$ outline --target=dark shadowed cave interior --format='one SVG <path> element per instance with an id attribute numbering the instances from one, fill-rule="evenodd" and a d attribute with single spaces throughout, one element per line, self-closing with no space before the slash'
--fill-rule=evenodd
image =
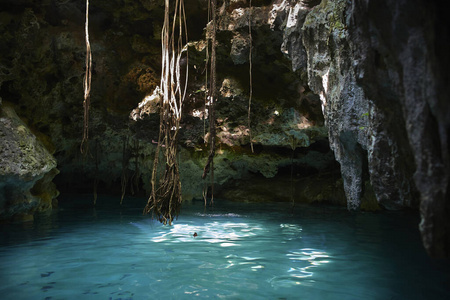
<path id="1" fill-rule="evenodd" d="M 86 295 L 86 299 L 176 299 L 191 298 L 266 299 L 450 299 L 450 139 L 449 20 L 444 14 L 444 1 L 400 0 L 184 0 L 187 39 L 179 61 L 182 89 L 186 88 L 178 123 L 173 123 L 174 108 L 167 108 L 169 121 L 161 127 L 164 112 L 163 65 L 165 2 L 161 0 L 0 0 L 0 264 L 0 292 L 10 299 L 72 299 Z M 174 184 L 176 203 L 169 202 L 174 214 L 165 226 L 156 208 L 142 214 L 148 200 L 166 197 L 151 183 L 162 186 L 164 170 L 173 170 L 180 180 L 168 180 Z M 86 70 L 86 9 L 88 3 L 89 38 L 92 61 L 87 130 L 83 104 Z M 69 281 L 72 272 L 78 272 L 84 281 Z M 201 179 L 211 156 L 213 170 Z M 168 1 L 171 23 L 176 1 Z M 83 129 L 90 135 L 82 146 Z M 118 258 L 116 263 L 106 260 L 105 256 Z M 173 150 L 172 162 L 164 155 Z M 411 289 L 412 280 L 422 282 Z"/>

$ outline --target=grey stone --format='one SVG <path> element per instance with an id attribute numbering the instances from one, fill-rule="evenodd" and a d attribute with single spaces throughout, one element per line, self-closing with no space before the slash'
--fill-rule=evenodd
<path id="1" fill-rule="evenodd" d="M 58 194 L 56 190 L 53 186 L 48 186 L 52 179 L 58 172 L 56 169 L 56 160 L 23 122 L 19 118 L 11 107 L 2 105 L 0 109 L 0 213 L 0 219 L 9 219 L 16 215 L 32 215 L 36 210 L 41 211 L 45 211 L 51 209 L 52 200 L 56 198 Z"/>
<path id="2" fill-rule="evenodd" d="M 422 217 L 420 227 L 425 247 L 431 255 L 439 257 L 450 255 L 450 226 L 448 221 L 450 164 L 448 142 L 450 113 L 448 97 L 448 82 L 445 71 L 448 66 L 448 42 L 444 42 L 436 53 L 435 46 L 441 38 L 431 33 L 437 30 L 448 34 L 448 23 L 439 17 L 437 5 L 430 5 L 424 1 L 338 1 L 324 0 L 307 14 L 301 30 L 301 34 L 307 55 L 308 84 L 312 91 L 320 96 L 326 124 L 329 130 L 330 145 L 340 163 L 349 209 L 358 209 L 369 179 L 379 204 L 389 209 L 420 206 Z M 301 2 L 289 3 L 291 9 Z M 301 47 L 297 45 L 297 51 L 301 51 Z"/>

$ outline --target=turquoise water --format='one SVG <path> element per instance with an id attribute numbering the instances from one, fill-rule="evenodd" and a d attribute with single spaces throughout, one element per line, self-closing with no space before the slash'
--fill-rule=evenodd
<path id="1" fill-rule="evenodd" d="M 217 200 L 213 208 L 204 208 L 202 201 L 184 205 L 180 216 L 173 226 L 164 226 L 141 214 L 145 199 L 125 199 L 124 207 L 105 205 L 109 201 L 119 202 L 114 198 L 101 198 L 96 209 L 90 207 L 90 198 L 70 196 L 60 199 L 60 209 L 48 217 L 39 217 L 33 225 L 1 225 L 0 252 L 0 299 L 184 299 L 199 298 L 224 299 L 450 299 L 450 270 L 448 262 L 431 260 L 422 248 L 417 227 L 418 215 L 410 212 L 350 213 L 342 208 L 327 206 L 296 206 L 293 211 L 290 204 L 271 204 L 235 203 Z"/>

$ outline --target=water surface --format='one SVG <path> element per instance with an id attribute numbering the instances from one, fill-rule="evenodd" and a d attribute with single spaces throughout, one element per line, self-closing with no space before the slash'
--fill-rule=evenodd
<path id="1" fill-rule="evenodd" d="M 128 198 L 122 207 L 106 203 L 118 203 L 118 199 L 102 197 L 94 210 L 91 204 L 91 197 L 67 196 L 60 200 L 61 208 L 48 217 L 39 217 L 33 225 L 1 225 L 0 252 L 0 294 L 7 299 L 184 299 L 199 298 L 224 299 L 450 299 L 450 270 L 448 262 L 429 259 L 422 247 L 417 227 L 419 220 L 416 212 L 350 213 L 343 208 L 328 206 L 294 206 L 286 203 L 276 204 L 235 203 L 217 200 L 214 206 L 205 208 L 202 201 L 184 205 L 180 216 L 172 226 L 164 226 L 141 213 L 146 200 Z"/>

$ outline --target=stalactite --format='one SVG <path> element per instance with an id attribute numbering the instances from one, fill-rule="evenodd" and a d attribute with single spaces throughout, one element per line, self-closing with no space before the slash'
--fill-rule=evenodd
<path id="1" fill-rule="evenodd" d="M 89 38 L 89 30 L 88 32 L 89 24 L 89 0 L 86 0 L 85 30 L 86 52 L 86 71 L 84 79 L 84 99 L 83 104 L 84 112 L 83 131 L 83 135 L 81 144 L 80 149 L 81 152 L 86 155 L 88 151 L 89 129 L 89 120 L 90 98 L 91 85 L 92 69 L 92 56 L 90 43 Z"/>
<path id="2" fill-rule="evenodd" d="M 211 34 L 211 58 L 210 73 L 209 104 L 208 110 L 209 124 L 210 125 L 209 132 L 209 144 L 210 150 L 207 162 L 204 168 L 202 179 L 205 179 L 209 172 L 210 173 L 211 195 L 211 203 L 213 203 L 214 198 L 214 167 L 215 145 L 216 134 L 215 121 L 215 111 L 214 106 L 217 95 L 216 86 L 216 19 L 216 0 L 211 0 L 212 27 Z"/>
<path id="3" fill-rule="evenodd" d="M 180 127 L 182 108 L 186 93 L 188 74 L 188 68 L 186 67 L 185 83 L 183 88 L 181 82 L 181 68 L 180 64 L 183 53 L 186 52 L 187 59 L 187 46 L 183 46 L 183 33 L 187 44 L 187 28 L 183 0 L 176 0 L 172 26 L 172 30 L 170 27 L 170 20 L 169 15 L 170 5 L 169 0 L 165 0 L 165 14 L 161 37 L 162 43 L 162 64 L 161 85 L 162 97 L 160 97 L 160 124 L 158 141 L 156 149 L 151 181 L 152 189 L 151 194 L 143 212 L 145 214 L 152 212 L 162 223 L 170 225 L 180 211 L 182 199 L 181 194 L 181 185 L 177 157 L 178 135 Z M 164 173 L 157 185 L 158 175 L 159 155 L 162 147 L 164 147 L 164 155 L 166 160 Z M 175 24 L 179 25 L 178 30 Z"/>

